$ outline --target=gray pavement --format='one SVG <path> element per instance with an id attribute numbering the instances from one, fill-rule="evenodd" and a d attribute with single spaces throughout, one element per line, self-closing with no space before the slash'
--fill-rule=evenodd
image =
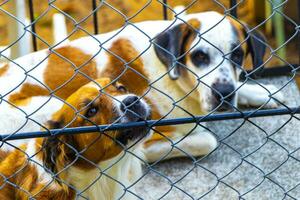
<path id="1" fill-rule="evenodd" d="M 136 193 L 143 199 L 166 199 L 174 200 L 197 199 L 201 197 L 206 200 L 224 200 L 239 199 L 240 195 L 242 199 L 255 200 L 300 199 L 300 186 L 296 187 L 300 182 L 300 150 L 296 151 L 300 146 L 300 121 L 288 115 L 284 116 L 279 116 L 255 118 L 251 119 L 252 123 L 241 120 L 234 120 L 208 123 L 207 125 L 218 137 L 221 142 L 217 150 L 209 156 L 194 164 L 191 159 L 185 158 L 175 159 L 161 162 L 153 167 L 157 172 L 152 171 L 148 172 L 144 169 L 146 176 L 136 185 Z M 291 82 L 282 90 L 286 98 L 286 105 L 292 107 L 300 104 L 300 95 L 294 82 Z M 259 80 L 263 83 L 271 83 L 280 87 L 284 85 L 289 81 L 288 77 L 279 77 L 266 80 Z M 241 125 L 237 131 L 232 134 L 230 133 Z"/>

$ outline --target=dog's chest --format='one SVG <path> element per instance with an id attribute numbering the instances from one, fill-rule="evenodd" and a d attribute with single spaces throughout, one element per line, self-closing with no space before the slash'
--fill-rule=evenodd
<path id="1" fill-rule="evenodd" d="M 68 173 L 69 175 L 69 181 L 71 185 L 75 188 L 80 195 L 78 195 L 77 199 L 102 200 L 113 200 L 121 198 L 125 200 L 129 200 L 133 199 L 133 196 L 126 193 L 124 196 L 124 186 L 127 187 L 131 185 L 132 179 L 139 178 L 141 175 L 141 163 L 131 156 L 127 154 L 123 157 L 120 155 L 113 159 L 100 163 L 97 168 L 88 171 L 83 169 L 80 169 L 75 167 L 71 167 Z M 133 175 L 132 176 L 131 172 L 138 173 Z"/>

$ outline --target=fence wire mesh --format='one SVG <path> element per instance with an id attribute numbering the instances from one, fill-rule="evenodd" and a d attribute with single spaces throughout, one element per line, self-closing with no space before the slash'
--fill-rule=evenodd
<path id="1" fill-rule="evenodd" d="M 228 1 L 206 0 L 177 1 L 185 7 L 175 7 L 174 1 L 130 1 L 126 2 L 110 1 L 54 1 L 26 1 L 30 24 L 10 9 L 22 0 L 12 1 L 7 0 L 0 3 L 0 20 L 4 20 L 4 27 L 11 26 L 9 22 L 14 21 L 22 30 L 15 40 L 7 42 L 6 36 L 13 33 L 1 30 L 4 38 L 0 43 L 6 45 L 0 52 L 2 59 L 0 66 L 0 131 L 1 135 L 0 162 L 0 199 L 202 199 L 300 199 L 300 168 L 299 106 L 300 100 L 297 86 L 299 65 L 300 40 L 299 27 L 300 1 L 267 0 L 258 2 L 250 1 Z M 42 21 L 54 13 L 61 13 L 67 20 L 68 34 L 63 40 L 54 42 L 47 37 L 52 34 L 49 22 Z M 5 53 L 19 43 L 29 33 L 32 37 L 33 53 L 14 59 Z M 246 21 L 258 9 L 257 4 L 270 12 L 260 20 Z M 194 9 L 207 5 L 206 10 L 218 10 L 220 14 L 213 12 L 190 12 Z M 137 23 L 143 15 L 160 20 Z M 110 33 L 106 27 L 120 26 Z M 111 16 L 116 16 L 117 21 L 111 20 Z M 283 34 L 287 37 L 280 41 Z M 267 25 L 271 31 L 267 32 Z"/>

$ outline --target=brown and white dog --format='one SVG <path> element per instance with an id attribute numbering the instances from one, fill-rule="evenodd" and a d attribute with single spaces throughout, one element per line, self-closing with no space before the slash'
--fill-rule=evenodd
<path id="1" fill-rule="evenodd" d="M 37 199 L 41 200 L 48 199 L 64 200 L 69 199 L 93 199 L 112 200 L 121 198 L 128 199 L 133 199 L 130 193 L 123 190 L 132 184 L 135 179 L 141 177 L 141 164 L 138 157 L 140 151 L 138 144 L 150 133 L 146 128 L 132 128 L 124 130 L 110 131 L 72 135 L 64 135 L 24 140 L 17 143 L 9 142 L 5 145 L 18 145 L 18 148 L 2 146 L 0 152 L 0 167 L 1 179 L 0 199 L 6 200 L 23 199 Z M 134 122 L 149 119 L 150 113 L 150 108 L 145 102 L 135 95 L 126 93 L 123 86 L 117 83 L 111 84 L 111 80 L 107 78 L 102 78 L 83 86 L 73 94 L 67 98 L 66 103 L 46 97 L 33 97 L 29 102 L 37 104 L 48 102 L 40 111 L 50 120 L 46 122 L 47 129 L 56 129 L 66 127 L 74 127 L 98 125 L 105 124 Z M 8 106 L 5 111 L 2 104 L 1 119 L 10 118 L 11 113 L 15 113 L 16 109 Z M 22 131 L 31 131 L 37 124 L 33 121 L 29 121 Z M 31 116 L 31 119 L 45 124 L 38 114 Z M 33 112 L 32 107 L 20 106 L 20 108 L 29 113 Z M 16 124 L 7 124 L 6 130 L 14 130 Z M 16 115 L 13 121 L 25 117 Z"/>
<path id="2" fill-rule="evenodd" d="M 247 55 L 251 55 L 254 67 L 262 65 L 265 48 L 263 36 L 254 30 L 251 36 L 247 34 L 246 27 L 225 16 L 215 12 L 204 12 L 184 16 L 174 21 L 149 21 L 133 24 L 129 24 L 118 30 L 109 33 L 81 38 L 50 50 L 43 50 L 20 58 L 0 68 L 0 93 L 4 99 L 16 105 L 23 105 L 27 103 L 27 99 L 37 96 L 55 95 L 64 100 L 81 86 L 89 81 L 103 76 L 108 77 L 125 85 L 131 93 L 145 97 L 151 106 L 154 119 L 186 117 L 207 114 L 208 112 L 232 110 L 239 104 L 245 105 L 267 107 L 276 107 L 280 105 L 275 99 L 283 101 L 282 94 L 272 85 L 240 83 L 238 78 Z M 197 124 L 184 125 L 156 127 L 154 136 L 145 143 L 146 160 L 150 162 L 178 156 L 196 156 L 208 154 L 217 147 L 217 138 Z M 270 93 L 276 99 L 269 98 Z M 4 127 L 0 126 L 0 130 Z"/>

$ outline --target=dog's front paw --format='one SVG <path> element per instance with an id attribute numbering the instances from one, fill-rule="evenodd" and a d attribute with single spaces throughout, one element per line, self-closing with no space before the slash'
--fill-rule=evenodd
<path id="1" fill-rule="evenodd" d="M 280 106 L 284 101 L 284 97 L 282 92 L 277 87 L 273 85 L 266 85 L 250 84 L 246 84 L 242 86 L 238 92 L 239 102 L 240 105 L 255 107 L 258 107 L 263 106 L 263 108 L 276 108 Z"/>
<path id="2" fill-rule="evenodd" d="M 276 108 L 280 106 L 281 105 L 280 102 L 282 103 L 284 102 L 284 98 L 283 94 L 276 86 L 272 85 L 265 85 L 263 86 L 267 89 L 264 89 L 266 93 L 267 97 L 267 101 L 270 97 L 271 98 L 269 102 L 263 107 L 265 108 Z"/>

